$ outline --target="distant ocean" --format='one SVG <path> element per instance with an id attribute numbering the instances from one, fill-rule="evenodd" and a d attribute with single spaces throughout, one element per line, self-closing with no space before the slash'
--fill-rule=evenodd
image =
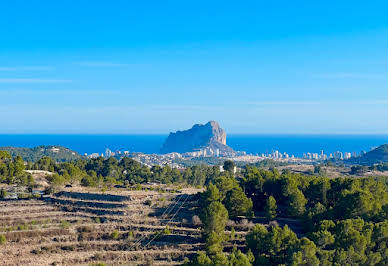
<path id="1" fill-rule="evenodd" d="M 388 142 L 388 135 L 228 135 L 227 140 L 227 144 L 235 150 L 244 151 L 250 154 L 254 154 L 269 153 L 275 150 L 282 152 L 286 152 L 291 155 L 300 156 L 308 152 L 314 152 L 318 153 L 322 150 L 327 154 L 337 151 L 348 152 L 353 152 L 368 151 L 380 145 Z M 151 153 L 157 153 L 168 135 L 4 135 L 0 134 L 0 147 L 8 146 L 25 147 L 33 147 L 41 145 L 60 145 L 76 151 L 82 154 L 87 153 L 103 153 L 107 147 L 113 151 L 119 150 L 123 151 Z"/>

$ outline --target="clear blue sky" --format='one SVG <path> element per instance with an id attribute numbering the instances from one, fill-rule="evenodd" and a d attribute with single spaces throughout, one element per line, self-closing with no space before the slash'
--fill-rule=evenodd
<path id="1" fill-rule="evenodd" d="M 0 10 L 0 133 L 166 133 L 210 120 L 218 120 L 228 133 L 388 133 L 388 1 L 380 1 L 20 1 L 2 1 Z"/>

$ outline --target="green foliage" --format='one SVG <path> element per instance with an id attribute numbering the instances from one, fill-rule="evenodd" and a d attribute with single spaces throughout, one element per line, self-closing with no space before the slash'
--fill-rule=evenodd
<path id="1" fill-rule="evenodd" d="M 91 176 L 87 175 L 89 176 L 84 176 L 81 180 L 81 185 L 87 187 L 96 187 L 98 183 L 98 181 L 97 176 Z"/>
<path id="2" fill-rule="evenodd" d="M 305 210 L 305 206 L 307 202 L 307 200 L 304 196 L 304 195 L 301 191 L 297 189 L 288 195 L 288 212 L 290 215 L 295 217 L 304 215 Z"/>
<path id="3" fill-rule="evenodd" d="M 91 266 L 106 266 L 106 264 L 102 262 L 100 262 L 96 263 L 88 264 Z"/>
<path id="4" fill-rule="evenodd" d="M 249 215 L 251 214 L 253 205 L 252 200 L 247 197 L 243 191 L 240 186 L 238 186 L 229 191 L 228 192 L 224 201 L 225 206 L 227 209 L 229 213 L 230 217 L 235 217 L 243 215 Z"/>
<path id="5" fill-rule="evenodd" d="M 212 261 L 206 253 L 201 251 L 199 252 L 198 252 L 194 259 L 186 264 L 188 266 L 213 266 Z"/>
<path id="6" fill-rule="evenodd" d="M 281 216 L 303 218 L 307 218 L 306 226 L 311 228 L 319 221 L 323 219 L 331 219 L 335 220 L 361 217 L 367 220 L 384 220 L 387 215 L 388 206 L 384 207 L 388 202 L 387 184 L 383 179 L 365 178 L 336 178 L 332 179 L 324 177 L 310 177 L 285 171 L 281 175 L 274 171 L 269 171 L 248 166 L 243 171 L 244 176 L 243 187 L 246 194 L 254 202 L 253 209 L 260 212 L 266 211 L 266 202 L 268 195 L 272 195 L 276 200 L 278 208 L 277 214 Z"/>
<path id="7" fill-rule="evenodd" d="M 380 223 L 366 222 L 359 218 L 357 219 L 350 219 L 339 221 L 335 223 L 327 220 L 321 222 L 316 231 L 311 234 L 311 238 L 317 245 L 321 249 L 318 253 L 321 261 L 325 260 L 328 264 L 341 265 L 347 264 L 358 265 L 387 265 L 388 259 L 387 246 L 388 240 L 388 220 Z"/>
<path id="8" fill-rule="evenodd" d="M 248 255 L 246 255 L 239 250 L 234 247 L 232 252 L 228 257 L 228 264 L 226 265 L 233 266 L 250 266 L 254 260 L 255 259 Z"/>
<path id="9" fill-rule="evenodd" d="M 204 234 L 206 236 L 210 235 L 211 232 L 214 232 L 223 237 L 226 224 L 228 220 L 228 212 L 227 210 L 222 203 L 218 201 L 214 201 L 209 204 L 200 215 L 201 221 L 203 222 Z"/>
<path id="10" fill-rule="evenodd" d="M 268 229 L 262 225 L 256 225 L 250 234 L 248 234 L 246 238 L 248 248 L 251 249 L 255 257 L 255 261 L 256 265 L 278 265 L 282 264 L 291 265 L 319 265 L 319 261 L 316 255 L 316 248 L 314 243 L 306 238 L 298 239 L 297 235 L 290 229 L 289 229 L 287 225 L 282 228 L 277 226 Z"/>
<path id="11" fill-rule="evenodd" d="M 59 162 L 72 161 L 82 158 L 79 154 L 69 149 L 63 147 L 57 146 L 37 146 L 39 147 L 30 148 L 8 147 L 2 147 L 1 149 L 8 152 L 13 157 L 20 156 L 24 160 L 30 162 L 36 162 L 41 158 L 46 156 L 51 157 L 54 161 Z M 53 150 L 57 148 L 60 150 Z"/>
<path id="12" fill-rule="evenodd" d="M 15 184 L 19 186 L 28 186 L 30 187 L 34 185 L 34 180 L 31 175 L 25 172 L 25 167 L 23 159 L 19 155 L 12 159 L 11 155 L 5 151 L 0 151 L 0 182 L 5 183 L 10 185 Z"/>
<path id="13" fill-rule="evenodd" d="M 214 256 L 210 257 L 204 252 L 199 251 L 192 261 L 186 263 L 183 265 L 190 266 L 251 266 L 253 261 L 254 261 L 254 257 L 249 255 L 249 252 L 247 256 L 239 250 L 234 248 L 230 255 L 226 256 L 222 253 L 218 253 Z"/>
<path id="14" fill-rule="evenodd" d="M 46 156 L 45 156 L 37 160 L 33 165 L 33 169 L 36 170 L 41 170 L 53 172 L 55 171 L 56 165 L 55 161 L 50 157 Z"/>
<path id="15" fill-rule="evenodd" d="M 239 187 L 239 185 L 235 178 L 230 176 L 226 176 L 225 175 L 215 178 L 213 182 L 219 191 L 220 193 L 220 200 L 223 201 L 226 197 L 228 192 L 232 190 L 234 188 Z"/>
<path id="16" fill-rule="evenodd" d="M 66 229 L 70 228 L 71 225 L 70 222 L 66 221 L 62 221 L 61 223 L 61 227 L 64 229 Z"/>
<path id="17" fill-rule="evenodd" d="M 0 235 L 0 245 L 1 245 L 5 244 L 7 240 L 5 236 L 4 235 Z"/>
<path id="18" fill-rule="evenodd" d="M 266 218 L 270 220 L 273 220 L 276 216 L 276 211 L 277 207 L 275 198 L 272 196 L 271 196 L 266 200 L 266 204 L 264 208 Z"/>
<path id="19" fill-rule="evenodd" d="M 117 240 L 119 238 L 119 234 L 118 230 L 114 230 L 111 234 L 111 238 L 114 240 Z"/>
<path id="20" fill-rule="evenodd" d="M 362 175 L 367 172 L 368 168 L 367 166 L 362 166 L 358 165 L 356 166 L 352 166 L 351 169 L 350 174 L 353 175 Z"/>
<path id="21" fill-rule="evenodd" d="M 292 256 L 291 260 L 291 264 L 297 266 L 316 266 L 320 265 L 320 262 L 317 256 L 317 249 L 314 243 L 307 238 L 303 238 L 299 241 L 298 245 L 297 250 L 295 250 Z"/>
<path id="22" fill-rule="evenodd" d="M 28 167 L 35 170 L 43 170 L 55 173 L 56 175 L 47 178 L 50 183 L 54 185 L 59 186 L 69 183 L 79 183 L 83 186 L 92 187 L 112 187 L 117 184 L 129 187 L 143 183 L 150 182 L 158 182 L 166 184 L 177 183 L 188 184 L 201 187 L 209 183 L 220 176 L 219 167 L 213 166 L 198 165 L 187 168 L 183 173 L 177 169 L 173 169 L 168 166 L 154 166 L 150 169 L 146 166 L 130 158 L 125 157 L 120 160 L 112 157 L 107 159 L 100 157 L 87 160 L 81 159 L 63 162 L 57 161 L 47 156 L 43 156 L 36 160 L 34 164 L 30 164 Z M 15 159 L 17 164 L 9 163 L 11 156 L 7 153 L 3 152 L 4 162 L 0 158 L 0 182 L 3 175 L 9 178 L 8 183 L 14 183 L 14 173 L 20 171 L 22 165 L 19 157 Z"/>
<path id="23" fill-rule="evenodd" d="M 7 195 L 7 191 L 4 189 L 0 189 L 0 199 L 4 199 Z"/>
<path id="24" fill-rule="evenodd" d="M 226 160 L 223 165 L 223 169 L 226 171 L 233 173 L 234 171 L 234 169 L 236 166 L 234 162 L 230 160 Z"/>
<path id="25" fill-rule="evenodd" d="M 207 235 L 206 240 L 206 247 L 207 253 L 209 256 L 213 256 L 218 254 L 222 252 L 223 250 L 222 242 L 225 240 L 223 234 L 218 234 L 217 232 L 213 231 L 212 231 Z"/>
<path id="26" fill-rule="evenodd" d="M 206 208 L 209 204 L 213 202 L 220 201 L 220 192 L 216 186 L 210 183 L 205 192 L 203 192 L 200 196 L 200 205 L 202 208 Z"/>
<path id="27" fill-rule="evenodd" d="M 65 177 L 57 174 L 56 173 L 52 175 L 47 175 L 46 178 L 47 181 L 51 184 L 55 186 L 59 186 L 64 184 L 66 181 Z"/>
<path id="28" fill-rule="evenodd" d="M 371 165 L 372 164 L 384 163 L 388 162 L 388 144 L 384 144 L 371 151 L 368 152 L 360 157 L 354 158 L 350 160 L 352 163 L 367 164 Z"/>
<path id="29" fill-rule="evenodd" d="M 202 209 L 200 216 L 203 226 L 203 235 L 205 239 L 207 255 L 209 255 L 213 265 L 224 265 L 226 258 L 222 253 L 223 247 L 223 242 L 227 240 L 225 233 L 225 228 L 229 217 L 227 209 L 224 206 L 220 201 L 221 197 L 219 189 L 213 184 L 210 184 L 205 192 L 201 194 L 200 202 Z M 200 254 L 196 257 L 199 258 L 205 263 L 209 262 L 207 258 Z M 194 264 L 199 262 L 195 258 L 192 265 L 202 265 L 200 264 Z"/>

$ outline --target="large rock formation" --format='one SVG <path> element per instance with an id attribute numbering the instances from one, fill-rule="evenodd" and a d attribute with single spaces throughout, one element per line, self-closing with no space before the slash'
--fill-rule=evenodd
<path id="1" fill-rule="evenodd" d="M 220 154 L 227 153 L 231 153 L 234 151 L 226 145 L 226 133 L 219 125 L 216 121 L 209 121 L 206 125 L 198 124 L 194 125 L 191 129 L 183 131 L 178 131 L 174 133 L 170 133 L 167 139 L 161 149 L 162 154 L 163 153 L 177 152 L 182 153 L 191 152 L 205 149 L 210 151 L 211 150 L 215 152 L 218 150 Z"/>

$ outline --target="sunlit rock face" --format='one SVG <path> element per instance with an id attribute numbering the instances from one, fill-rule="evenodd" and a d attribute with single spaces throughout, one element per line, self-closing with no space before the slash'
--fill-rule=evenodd
<path id="1" fill-rule="evenodd" d="M 170 133 L 168 137 L 163 145 L 161 149 L 161 153 L 165 153 L 176 152 L 183 153 L 195 151 L 208 148 L 208 149 L 217 150 L 217 149 L 221 152 L 234 152 L 231 148 L 226 145 L 226 133 L 224 129 L 222 129 L 216 121 L 210 121 L 205 124 L 196 124 L 190 129 L 182 131 L 178 131 L 174 133 Z"/>

